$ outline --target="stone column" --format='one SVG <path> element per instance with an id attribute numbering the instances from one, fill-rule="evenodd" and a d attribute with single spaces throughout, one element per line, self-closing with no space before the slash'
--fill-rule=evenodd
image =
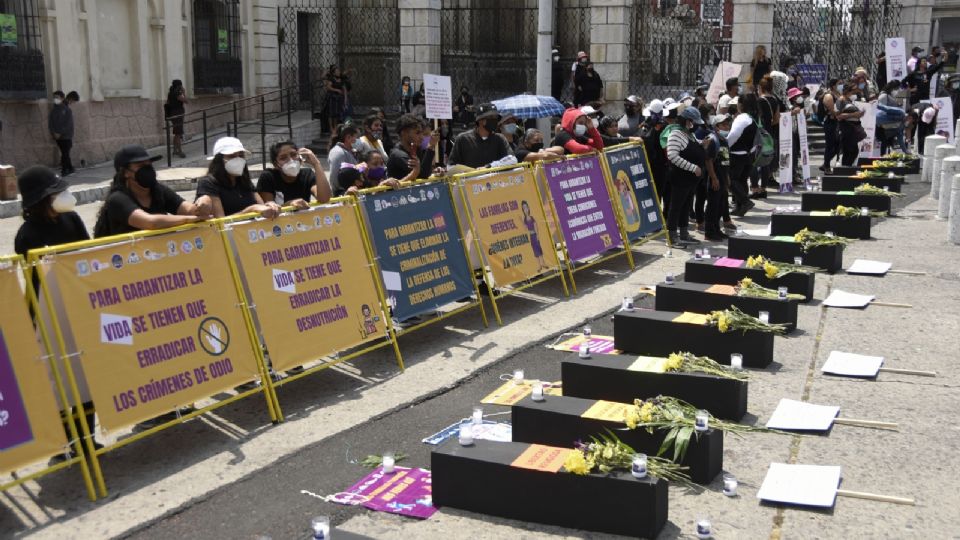
<path id="1" fill-rule="evenodd" d="M 441 46 L 440 28 L 442 0 L 399 0 L 400 20 L 400 66 L 401 76 L 409 76 L 416 88 L 422 81 L 424 73 L 440 74 Z"/>
<path id="2" fill-rule="evenodd" d="M 756 45 L 766 45 L 769 56 L 771 52 L 773 32 L 774 0 L 734 0 L 734 7 L 732 40 L 731 61 L 746 67 L 740 75 L 744 81 L 749 74 L 749 65 L 753 57 Z"/>
<path id="3" fill-rule="evenodd" d="M 924 48 L 928 54 L 934 5 L 937 0 L 913 0 L 908 2 L 903 2 L 900 17 L 900 33 L 905 40 L 907 54 L 909 59 L 910 50 L 916 46 Z"/>
<path id="4" fill-rule="evenodd" d="M 250 25 L 253 36 L 253 63 L 250 67 L 252 72 L 252 94 L 264 93 L 279 88 L 279 62 L 277 52 L 278 43 L 277 38 L 277 29 L 278 25 L 277 14 L 277 0 L 261 0 L 252 4 L 252 16 Z"/>
<path id="5" fill-rule="evenodd" d="M 590 58 L 594 63 L 594 69 L 602 77 L 604 85 L 604 100 L 612 103 L 617 110 L 621 112 L 622 101 L 627 95 L 630 70 L 629 65 L 629 48 L 630 42 L 631 0 L 590 0 Z"/>

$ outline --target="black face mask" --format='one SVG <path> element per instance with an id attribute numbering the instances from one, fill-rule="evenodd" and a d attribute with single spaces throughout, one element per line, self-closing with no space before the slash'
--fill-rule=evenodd
<path id="1" fill-rule="evenodd" d="M 531 145 L 530 150 L 532 152 L 540 152 L 543 148 L 543 144 L 544 143 L 541 142 Z"/>
<path id="2" fill-rule="evenodd" d="M 150 189 L 157 184 L 157 173 L 152 165 L 146 165 L 137 170 L 134 175 L 134 178 L 137 184 L 144 188 Z"/>
<path id="3" fill-rule="evenodd" d="M 625 114 L 632 116 L 633 115 L 636 113 L 636 109 L 633 107 L 625 107 Z"/>
<path id="4" fill-rule="evenodd" d="M 484 126 L 486 130 L 491 131 L 489 132 L 494 133 L 498 132 L 498 124 L 496 120 L 488 120 L 484 122 Z"/>

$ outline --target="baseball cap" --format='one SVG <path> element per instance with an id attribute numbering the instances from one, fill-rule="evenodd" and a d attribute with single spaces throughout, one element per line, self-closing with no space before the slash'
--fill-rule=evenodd
<path id="1" fill-rule="evenodd" d="M 727 113 L 722 113 L 720 114 L 714 115 L 711 122 L 714 127 L 724 122 L 732 119 L 731 115 Z"/>
<path id="2" fill-rule="evenodd" d="M 238 139 L 234 137 L 222 137 L 216 141 L 213 150 L 213 155 L 223 154 L 227 155 L 243 151 L 248 157 L 251 153 L 244 148 L 242 142 Z"/>
<path id="3" fill-rule="evenodd" d="M 489 103 L 485 103 L 478 106 L 479 113 L 476 119 L 479 120 L 483 120 L 490 119 L 499 120 L 500 115 L 495 105 Z"/>
<path id="4" fill-rule="evenodd" d="M 702 119 L 701 115 L 699 111 L 696 107 L 687 107 L 682 110 L 679 116 L 681 118 L 693 121 L 697 125 L 701 125 L 704 123 Z"/>
<path id="5" fill-rule="evenodd" d="M 592 116 L 598 114 L 599 111 L 597 110 L 593 107 L 589 105 L 587 105 L 580 108 L 580 112 L 584 115 L 588 116 Z"/>
<path id="6" fill-rule="evenodd" d="M 37 165 L 28 168 L 19 175 L 17 179 L 18 188 L 22 197 L 22 208 L 29 208 L 44 200 L 47 196 L 65 191 L 69 188 L 69 183 L 58 175 L 50 168 L 41 165 Z"/>
<path id="7" fill-rule="evenodd" d="M 588 54 L 587 53 L 583 51 L 579 51 L 577 54 L 577 59 L 579 60 L 583 58 L 587 58 L 588 56 Z"/>
<path id="8" fill-rule="evenodd" d="M 162 158 L 160 155 L 151 156 L 143 146 L 139 145 L 126 145 L 119 150 L 115 155 L 114 160 L 114 164 L 115 170 L 119 170 L 132 163 L 147 161 L 156 161 Z"/>
<path id="9" fill-rule="evenodd" d="M 650 102 L 648 106 L 643 112 L 644 116 L 649 116 L 652 114 L 660 114 L 663 112 L 664 106 L 663 102 L 659 99 L 655 99 Z"/>
<path id="10" fill-rule="evenodd" d="M 636 105 L 637 104 L 641 103 L 641 99 L 637 96 L 635 95 L 631 95 L 627 97 L 626 96 L 625 101 L 626 101 Z"/>

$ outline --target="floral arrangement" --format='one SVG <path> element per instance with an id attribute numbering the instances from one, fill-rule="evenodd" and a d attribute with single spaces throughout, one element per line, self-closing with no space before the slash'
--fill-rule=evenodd
<path id="1" fill-rule="evenodd" d="M 691 352 L 682 352 L 672 353 L 668 356 L 665 368 L 665 372 L 699 373 L 703 373 L 723 378 L 738 380 L 747 380 L 749 376 L 747 372 L 734 370 L 727 366 L 722 365 L 708 357 L 695 355 Z"/>
<path id="2" fill-rule="evenodd" d="M 744 278 L 740 280 L 735 288 L 737 296 L 754 298 L 779 299 L 779 294 L 777 290 L 764 287 L 756 283 L 751 278 Z M 787 298 L 795 300 L 806 300 L 805 296 L 800 294 L 788 293 Z"/>
<path id="3" fill-rule="evenodd" d="M 877 160 L 873 162 L 872 167 L 876 169 L 882 169 L 895 168 L 903 165 L 898 165 L 896 160 Z"/>
<path id="4" fill-rule="evenodd" d="M 915 161 L 920 159 L 920 156 L 915 154 L 909 154 L 901 152 L 894 151 L 882 156 L 885 160 L 904 161 Z"/>
<path id="5" fill-rule="evenodd" d="M 757 318 L 743 312 L 735 306 L 731 306 L 728 310 L 714 311 L 707 315 L 707 325 L 716 326 L 721 333 L 725 333 L 738 330 L 744 333 L 749 330 L 772 333 L 778 335 L 782 335 L 786 333 L 787 326 L 783 324 L 764 323 Z"/>
<path id="6" fill-rule="evenodd" d="M 831 211 L 831 215 L 836 216 L 840 216 L 846 218 L 860 217 L 863 214 L 859 208 L 852 207 L 848 207 L 841 205 L 839 205 Z M 868 214 L 871 217 L 884 217 L 887 213 L 876 211 L 869 211 Z"/>
<path id="7" fill-rule="evenodd" d="M 616 470 L 630 470 L 636 451 L 621 441 L 609 431 L 607 434 L 592 438 L 590 443 L 577 442 L 573 451 L 567 454 L 563 467 L 567 472 L 579 475 L 586 475 L 596 470 L 602 473 L 607 474 Z M 653 476 L 688 485 L 692 485 L 690 478 L 684 472 L 688 467 L 682 467 L 666 459 L 649 456 L 647 460 L 648 473 Z"/>
<path id="8" fill-rule="evenodd" d="M 794 235 L 794 241 L 800 244 L 804 253 L 813 247 L 839 245 L 845 245 L 851 241 L 845 237 L 835 236 L 830 236 L 822 233 L 811 231 L 806 227 Z"/>
<path id="9" fill-rule="evenodd" d="M 767 278 L 772 279 L 778 278 L 790 273 L 812 273 L 820 270 L 814 267 L 802 265 L 798 265 L 782 262 L 773 262 L 761 255 L 747 257 L 746 267 L 752 269 L 763 269 Z"/>
<path id="10" fill-rule="evenodd" d="M 881 171 L 875 170 L 862 170 L 853 175 L 858 178 L 882 178 L 887 177 L 887 173 Z"/>
<path id="11" fill-rule="evenodd" d="M 698 436 L 695 428 L 697 408 L 681 399 L 661 395 L 647 400 L 637 399 L 625 413 L 625 423 L 629 429 L 644 428 L 651 434 L 655 430 L 669 430 L 657 454 L 663 455 L 673 448 L 673 461 L 680 462 L 685 455 L 692 437 Z M 708 426 L 738 436 L 748 432 L 781 432 L 762 427 L 745 425 L 717 419 L 709 414 Z"/>
<path id="12" fill-rule="evenodd" d="M 883 189 L 872 185 L 868 183 L 865 183 L 855 187 L 854 192 L 861 195 L 876 195 L 892 197 L 903 197 L 903 194 Z"/>

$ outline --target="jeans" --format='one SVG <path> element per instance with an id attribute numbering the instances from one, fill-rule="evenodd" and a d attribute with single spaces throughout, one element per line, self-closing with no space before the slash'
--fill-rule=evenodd
<path id="1" fill-rule="evenodd" d="M 697 184 L 689 183 L 671 183 L 670 190 L 670 204 L 667 219 L 667 225 L 668 231 L 687 230 L 689 222 L 688 215 L 693 196 L 697 188 Z"/>
<path id="2" fill-rule="evenodd" d="M 731 192 L 733 196 L 734 204 L 738 207 L 743 205 L 749 202 L 748 179 L 753 168 L 752 163 L 752 157 L 748 154 L 731 154 L 731 163 L 729 179 Z"/>

